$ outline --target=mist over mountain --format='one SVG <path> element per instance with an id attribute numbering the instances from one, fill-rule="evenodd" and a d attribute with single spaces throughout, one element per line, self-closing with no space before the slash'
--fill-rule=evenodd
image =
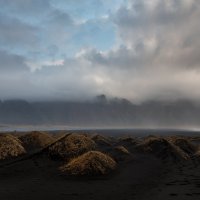
<path id="1" fill-rule="evenodd" d="M 134 104 L 126 99 L 116 98 L 107 99 L 105 95 L 101 95 L 90 101 L 84 101 L 80 102 L 76 101 L 44 101 L 30 102 L 23 100 L 10 100 L 0 101 L 0 124 L 21 125 L 63 125 L 77 127 L 182 127 L 180 128 L 196 126 L 197 127 L 200 123 L 200 104 L 185 100 L 181 100 L 172 102 L 154 101 L 147 101 L 140 104 Z"/>

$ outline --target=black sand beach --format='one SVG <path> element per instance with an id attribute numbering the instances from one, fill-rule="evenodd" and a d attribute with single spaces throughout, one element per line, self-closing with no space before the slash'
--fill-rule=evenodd
<path id="1" fill-rule="evenodd" d="M 79 131 L 75 133 L 64 134 L 55 139 L 52 143 L 36 149 L 31 150 L 27 153 L 18 157 L 1 160 L 0 165 L 0 191 L 1 199 L 10 200 L 19 199 L 23 200 L 28 199 L 64 199 L 72 199 L 76 200 L 81 199 L 117 199 L 121 200 L 130 199 L 154 200 L 167 199 L 186 200 L 190 199 L 197 200 L 200 196 L 199 190 L 200 184 L 200 164 L 198 156 L 198 144 L 200 137 L 187 135 L 181 136 L 172 136 L 172 134 L 161 136 L 145 136 L 139 138 L 134 136 L 128 136 L 122 132 L 114 137 L 108 137 L 104 129 L 101 133 L 83 132 Z M 116 169 L 109 174 L 96 176 L 71 176 L 63 174 L 59 171 L 59 167 L 67 161 L 53 159 L 49 156 L 48 151 L 49 147 L 65 139 L 66 135 L 71 135 L 86 135 L 95 141 L 96 145 L 95 149 L 113 157 L 116 161 L 117 165 Z M 118 157 L 120 154 L 113 154 L 113 148 L 122 144 L 128 151 L 130 155 Z M 181 146 L 184 150 L 179 151 L 178 146 L 170 146 L 172 142 L 181 140 L 185 144 L 195 145 L 195 152 L 188 146 Z M 113 143 L 109 147 L 102 143 L 103 139 Z M 25 133 L 14 133 L 20 138 Z M 34 132 L 32 135 L 40 135 L 40 132 Z M 170 141 L 168 146 L 165 145 Z"/>

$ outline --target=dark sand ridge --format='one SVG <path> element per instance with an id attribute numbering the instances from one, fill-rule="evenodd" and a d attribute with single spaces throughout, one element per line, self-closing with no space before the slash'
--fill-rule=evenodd
<path id="1" fill-rule="evenodd" d="M 103 147 L 108 147 L 112 146 L 113 142 L 111 139 L 111 138 L 103 136 L 104 135 L 95 134 L 91 136 L 91 139 L 98 145 L 96 146 Z"/>
<path id="2" fill-rule="evenodd" d="M 189 160 L 190 158 L 188 154 L 183 150 L 177 146 L 167 138 L 159 137 L 147 137 L 149 138 L 145 138 L 144 140 L 141 144 L 137 145 L 137 148 L 139 151 L 152 153 L 159 158 L 160 158 L 163 160 L 169 161 L 170 160 L 173 162 L 178 162 L 184 160 Z"/>
<path id="3" fill-rule="evenodd" d="M 46 153 L 49 146 L 54 145 L 56 141 L 43 149 L 16 162 L 11 162 L 6 166 L 0 168 L 0 181 L 1 185 L 0 192 L 2 199 L 13 199 L 71 199 L 134 199 L 139 200 L 156 199 L 180 199 L 179 197 L 181 185 L 177 181 L 176 190 L 177 194 L 173 194 L 171 190 L 166 190 L 167 178 L 175 178 L 179 176 L 179 172 L 181 172 L 181 165 L 183 170 L 187 170 L 183 173 L 181 178 L 189 180 L 191 173 L 188 177 L 186 172 L 190 173 L 194 171 L 194 179 L 184 187 L 191 188 L 195 191 L 195 187 L 191 184 L 193 183 L 197 184 L 199 180 L 197 169 L 200 171 L 196 166 L 198 162 L 192 160 L 192 156 L 189 160 L 182 159 L 179 163 L 174 164 L 173 160 L 167 163 L 163 162 L 160 156 L 155 157 L 153 152 L 138 152 L 136 147 L 130 147 L 131 153 L 134 155 L 129 159 L 123 162 L 118 163 L 118 170 L 111 176 L 107 176 L 97 179 L 92 180 L 87 178 L 83 180 L 79 179 L 73 180 L 59 175 L 56 169 L 63 163 L 59 161 L 54 161 L 48 158 Z M 198 194 L 194 196 L 182 195 L 182 199 L 192 199 L 197 200 Z M 71 134 L 57 140 L 59 141 Z"/>
<path id="4" fill-rule="evenodd" d="M 44 132 L 33 131 L 33 132 L 19 136 L 19 140 L 23 141 L 22 142 L 22 146 L 23 145 L 27 152 L 35 151 L 35 150 L 43 148 L 49 144 L 53 143 L 55 139 L 51 135 Z"/>
<path id="5" fill-rule="evenodd" d="M 126 136 L 120 137 L 107 137 L 102 135 L 96 134 L 97 135 L 92 135 L 92 139 L 94 140 L 97 145 L 97 150 L 98 150 L 105 153 L 109 155 L 113 158 L 118 162 L 126 161 L 133 158 L 133 156 L 131 152 L 129 152 L 129 148 L 131 150 L 135 150 L 135 146 L 139 143 L 139 140 L 135 138 Z"/>
<path id="6" fill-rule="evenodd" d="M 131 153 L 131 151 L 130 153 L 128 149 L 121 145 L 122 146 L 118 145 L 113 146 L 110 150 L 109 148 L 109 151 L 101 151 L 109 155 L 118 163 L 124 162 L 125 161 L 132 160 L 134 158 L 134 154 Z"/>

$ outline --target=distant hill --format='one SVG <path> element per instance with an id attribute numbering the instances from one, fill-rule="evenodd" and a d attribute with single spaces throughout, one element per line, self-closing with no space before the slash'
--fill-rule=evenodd
<path id="1" fill-rule="evenodd" d="M 54 101 L 50 102 L 46 101 L 40 102 L 29 102 L 22 100 L 14 100 L 0 101 L 0 124 L 30 125 L 43 125 L 47 124 L 58 125 L 65 125 L 87 127 L 101 126 L 106 127 L 128 127 L 153 126 L 157 127 L 166 126 L 187 126 L 200 125 L 200 104 L 196 104 L 188 101 L 181 101 L 166 103 L 168 102 L 155 102 L 157 101 L 146 102 L 139 105 L 134 104 L 125 99 L 114 98 L 108 100 L 104 94 L 96 98 L 92 101 L 84 102 Z"/>

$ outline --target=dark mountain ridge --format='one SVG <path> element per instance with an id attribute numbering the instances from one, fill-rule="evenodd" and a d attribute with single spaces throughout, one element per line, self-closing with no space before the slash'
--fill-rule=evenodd
<path id="1" fill-rule="evenodd" d="M 22 100 L 10 100 L 0 101 L 0 124 L 29 125 L 43 125 L 47 124 L 56 125 L 64 125 L 84 127 L 126 127 L 155 126 L 153 127 L 188 126 L 198 126 L 200 123 L 200 104 L 195 103 L 188 101 L 166 102 L 150 101 L 139 104 L 135 104 L 125 99 L 114 98 L 112 99 L 107 99 L 104 94 L 96 98 L 92 101 L 79 102 L 67 101 L 54 101 L 50 102 L 46 101 L 36 102 L 30 102 Z"/>

